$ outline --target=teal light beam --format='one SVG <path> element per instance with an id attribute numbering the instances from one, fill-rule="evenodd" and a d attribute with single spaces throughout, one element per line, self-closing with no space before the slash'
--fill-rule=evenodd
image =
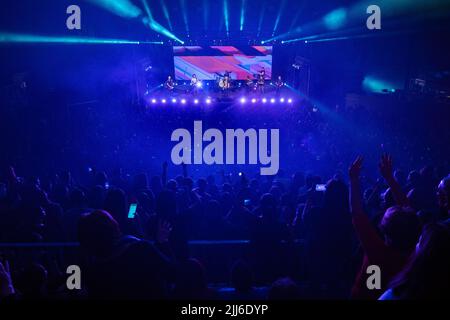
<path id="1" fill-rule="evenodd" d="M 186 0 L 180 0 L 180 4 L 182 12 L 183 19 L 185 26 L 186 33 L 189 35 L 190 31 L 189 29 L 189 25 L 187 13 L 186 4 Z"/>
<path id="2" fill-rule="evenodd" d="M 241 5 L 240 22 L 240 31 L 243 31 L 244 28 L 245 16 L 246 0 L 242 0 Z"/>
<path id="3" fill-rule="evenodd" d="M 163 42 L 142 41 L 135 41 L 119 39 L 90 38 L 86 37 L 78 37 L 56 36 L 41 35 L 23 34 L 0 32 L 0 43 L 28 43 L 69 44 L 131 44 L 135 45 L 142 44 L 163 44 Z"/>
<path id="4" fill-rule="evenodd" d="M 143 23 L 147 25 L 153 30 L 165 36 L 178 42 L 182 44 L 184 44 L 184 42 L 178 38 L 176 36 L 153 19 L 152 13 L 149 6 L 147 2 L 147 0 L 142 0 L 142 3 L 146 12 L 148 17 L 144 17 L 142 20 Z"/>
<path id="5" fill-rule="evenodd" d="M 258 26 L 257 37 L 259 37 L 261 33 L 262 29 L 262 22 L 263 24 L 266 9 L 267 3 L 265 0 L 262 6 L 259 18 Z"/>
<path id="6" fill-rule="evenodd" d="M 223 0 L 223 7 L 224 15 L 225 25 L 227 36 L 229 36 L 229 19 L 228 4 L 228 0 Z"/>
<path id="7" fill-rule="evenodd" d="M 282 15 L 286 4 L 286 0 L 282 0 L 282 2 L 279 8 L 275 22 L 272 34 L 272 36 L 275 36 L 275 34 L 278 28 L 281 18 Z"/>
<path id="8" fill-rule="evenodd" d="M 160 0 L 160 4 L 165 18 L 167 20 L 167 24 L 168 24 L 170 30 L 173 31 L 173 27 L 171 21 L 170 16 L 167 5 L 166 4 L 164 0 Z"/>
<path id="9" fill-rule="evenodd" d="M 126 18 L 136 18 L 143 13 L 140 8 L 136 6 L 129 0 L 88 0 L 88 1 L 109 11 L 119 16 Z"/>

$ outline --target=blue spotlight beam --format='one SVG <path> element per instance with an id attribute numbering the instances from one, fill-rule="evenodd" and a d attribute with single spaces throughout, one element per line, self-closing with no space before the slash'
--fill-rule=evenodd
<path id="1" fill-rule="evenodd" d="M 267 3 L 265 0 L 261 8 L 261 12 L 260 12 L 258 24 L 257 37 L 259 37 L 261 33 L 262 25 L 264 19 Z"/>
<path id="2" fill-rule="evenodd" d="M 354 25 L 361 22 L 361 14 L 366 12 L 366 8 L 375 2 L 368 0 L 363 0 L 349 7 L 343 8 L 337 8 L 329 12 L 320 18 L 304 26 L 300 29 L 281 34 L 264 41 L 267 42 L 284 39 L 302 34 L 306 36 L 319 33 L 323 33 L 324 30 L 338 30 L 347 25 Z M 414 12 L 419 16 L 424 17 L 429 13 L 438 11 L 443 12 L 446 8 L 450 7 L 450 2 L 445 0 L 385 0 L 379 0 L 375 3 L 383 10 L 383 17 L 384 19 L 403 15 Z"/>
<path id="3" fill-rule="evenodd" d="M 142 18 L 142 22 L 147 25 L 153 30 L 165 36 L 182 44 L 184 44 L 184 42 L 178 38 L 176 36 L 153 19 L 152 13 L 149 6 L 147 2 L 147 0 L 141 0 L 148 17 Z"/>
<path id="4" fill-rule="evenodd" d="M 187 12 L 186 4 L 186 0 L 180 0 L 180 4 L 182 12 L 184 25 L 185 25 L 185 29 L 188 36 L 190 32 L 189 27 Z"/>
<path id="5" fill-rule="evenodd" d="M 227 36 L 229 36 L 229 19 L 228 4 L 228 0 L 223 0 L 223 5 L 224 17 L 226 32 Z"/>
<path id="6" fill-rule="evenodd" d="M 169 12 L 166 4 L 164 0 L 160 0 L 160 3 L 164 16 L 165 17 L 168 24 L 170 30 L 173 31 L 173 27 L 171 21 Z"/>
<path id="7" fill-rule="evenodd" d="M 58 36 L 38 35 L 10 33 L 0 32 L 0 43 L 34 43 L 75 44 L 130 44 L 137 45 L 143 43 L 139 41 L 134 41 L 119 39 L 108 39 L 98 38 L 78 37 Z M 148 41 L 145 43 L 154 44 L 163 44 L 160 42 L 152 42 Z"/>
<path id="8" fill-rule="evenodd" d="M 275 34 L 278 28 L 280 20 L 286 4 L 286 0 L 282 0 L 282 2 L 279 8 L 275 22 L 272 34 L 272 36 L 275 36 Z"/>
<path id="9" fill-rule="evenodd" d="M 247 0 L 242 0 L 241 4 L 240 21 L 240 31 L 243 31 L 244 27 L 245 17 L 246 1 Z"/>
<path id="10" fill-rule="evenodd" d="M 203 19 L 204 31 L 207 31 L 208 29 L 208 21 L 209 9 L 209 5 L 208 0 L 203 0 Z"/>
<path id="11" fill-rule="evenodd" d="M 88 1 L 109 11 L 119 16 L 126 18 L 136 18 L 143 13 L 140 8 L 136 6 L 129 0 L 88 0 Z"/>

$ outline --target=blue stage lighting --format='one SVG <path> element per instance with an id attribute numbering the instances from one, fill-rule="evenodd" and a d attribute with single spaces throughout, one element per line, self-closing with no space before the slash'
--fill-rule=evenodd
<path id="1" fill-rule="evenodd" d="M 256 103 L 257 101 L 258 100 L 254 98 L 250 101 L 253 103 Z"/>
<path id="2" fill-rule="evenodd" d="M 196 98 L 194 101 L 194 104 L 198 104 L 199 102 L 198 98 L 197 100 Z"/>
<path id="3" fill-rule="evenodd" d="M 288 103 L 290 104 L 294 101 L 292 99 L 288 99 Z"/>
<path id="4" fill-rule="evenodd" d="M 267 101 L 266 97 L 265 99 L 264 97 L 262 100 L 263 103 L 266 103 Z"/>
<path id="5" fill-rule="evenodd" d="M 182 99 L 181 102 L 182 104 L 186 104 L 186 99 Z"/>
<path id="6" fill-rule="evenodd" d="M 172 103 L 177 103 L 177 99 L 173 98 L 172 101 Z"/>
<path id="7" fill-rule="evenodd" d="M 285 102 L 285 98 L 280 98 L 280 102 L 283 103 Z"/>
<path id="8" fill-rule="evenodd" d="M 206 101 L 207 104 L 211 104 L 211 99 L 209 98 L 207 98 Z"/>
<path id="9" fill-rule="evenodd" d="M 246 98 L 244 97 L 243 96 L 240 100 L 241 103 L 245 103 L 246 102 Z"/>
<path id="10" fill-rule="evenodd" d="M 167 102 L 166 99 L 162 99 L 161 102 L 164 104 Z"/>
<path id="11" fill-rule="evenodd" d="M 152 99 L 151 102 L 154 104 L 157 102 L 156 99 Z"/>
<path id="12" fill-rule="evenodd" d="M 271 103 L 275 103 L 275 99 L 273 98 L 271 98 L 270 101 Z"/>

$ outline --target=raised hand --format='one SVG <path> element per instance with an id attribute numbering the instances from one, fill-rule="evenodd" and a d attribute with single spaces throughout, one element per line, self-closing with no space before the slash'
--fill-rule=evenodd
<path id="1" fill-rule="evenodd" d="M 362 168 L 363 160 L 362 156 L 358 156 L 355 160 L 350 166 L 349 171 L 349 175 L 351 180 L 354 181 L 359 179 L 361 170 Z"/>
<path id="2" fill-rule="evenodd" d="M 383 154 L 380 161 L 379 166 L 380 173 L 387 183 L 391 190 L 396 203 L 401 206 L 409 206 L 410 204 L 409 200 L 399 184 L 394 177 L 393 173 L 393 169 L 392 158 L 389 154 Z"/>
<path id="3" fill-rule="evenodd" d="M 392 158 L 391 156 L 387 154 L 383 154 L 380 161 L 379 165 L 379 169 L 381 174 L 383 178 L 387 181 L 391 180 L 393 177 L 393 169 Z"/>

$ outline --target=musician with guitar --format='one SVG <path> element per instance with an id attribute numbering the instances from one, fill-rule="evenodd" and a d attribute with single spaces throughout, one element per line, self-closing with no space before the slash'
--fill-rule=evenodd
<path id="1" fill-rule="evenodd" d="M 199 89 L 201 87 L 201 83 L 199 79 L 197 78 L 196 74 L 193 74 L 190 82 L 191 90 L 191 91 L 193 94 L 197 94 L 198 92 L 198 87 Z"/>
<path id="2" fill-rule="evenodd" d="M 168 93 L 172 93 L 174 89 L 176 84 L 174 82 L 171 76 L 169 75 L 164 85 L 164 87 L 170 92 Z"/>
<path id="3" fill-rule="evenodd" d="M 279 94 L 281 89 L 284 85 L 284 81 L 283 83 L 281 76 L 278 76 L 276 81 L 275 82 L 276 92 L 277 96 Z"/>

